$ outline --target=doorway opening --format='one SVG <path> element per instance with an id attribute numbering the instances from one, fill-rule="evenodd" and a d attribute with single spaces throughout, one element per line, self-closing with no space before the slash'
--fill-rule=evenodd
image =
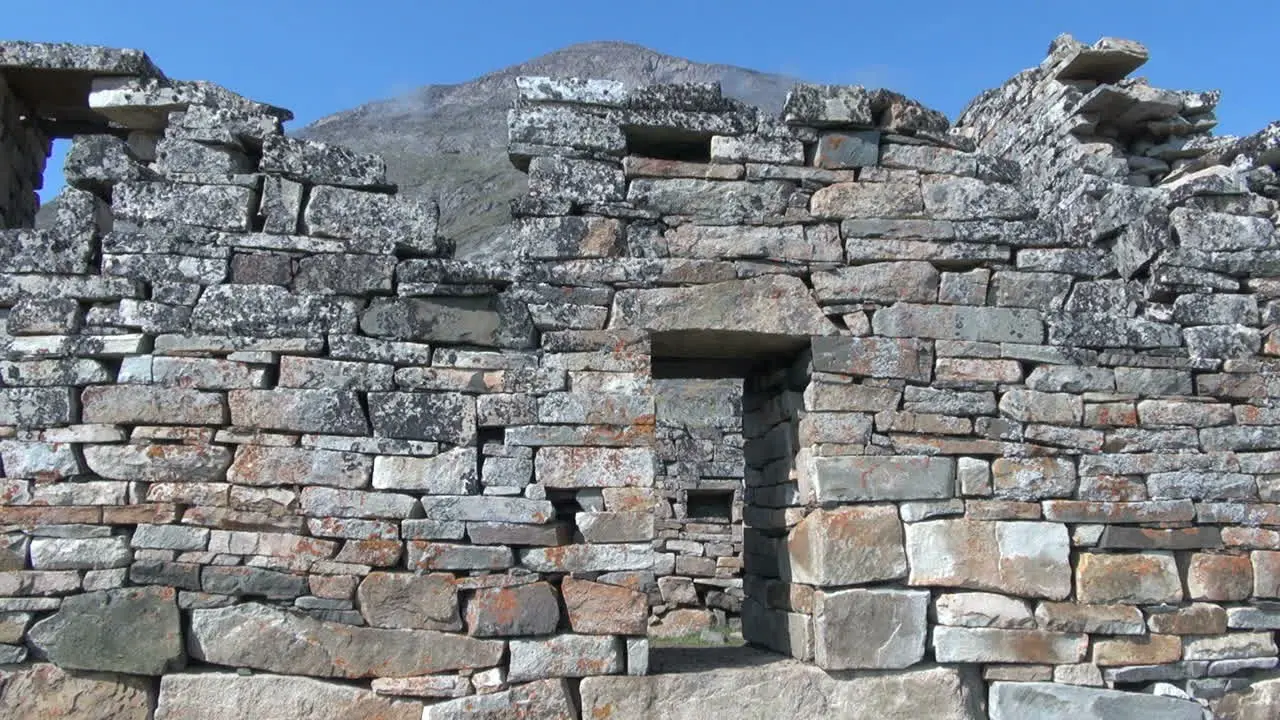
<path id="1" fill-rule="evenodd" d="M 652 366 L 656 412 L 657 484 L 665 504 L 658 520 L 656 573 L 658 592 L 651 604 L 651 672 L 674 672 L 715 667 L 751 665 L 776 659 L 775 652 L 805 658 L 804 631 L 788 632 L 789 623 L 809 622 L 802 607 L 791 613 L 785 564 L 788 520 L 798 516 L 799 491 L 795 471 L 798 425 L 811 366 L 808 338 L 732 337 L 732 355 L 723 352 L 725 345 L 686 333 L 654 336 Z"/>

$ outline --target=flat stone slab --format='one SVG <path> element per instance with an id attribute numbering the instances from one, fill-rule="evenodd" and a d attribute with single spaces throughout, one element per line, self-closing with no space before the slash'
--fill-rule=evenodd
<path id="1" fill-rule="evenodd" d="M 1148 718 L 1164 720 L 1203 720 L 1203 709 L 1196 703 L 1168 697 L 1084 687 L 1055 683 L 1012 683 L 998 682 L 991 685 L 990 694 L 990 720 L 1060 720 L 1067 717 L 1076 720 L 1129 720 L 1135 718 Z"/>
<path id="2" fill-rule="evenodd" d="M 203 720 L 212 716 L 223 718 L 275 718 L 281 720 L 417 720 L 422 716 L 423 703 L 384 697 L 366 689 L 308 678 L 265 674 L 245 676 L 233 673 L 201 673 L 168 675 L 161 679 L 158 705 L 154 720 Z"/>
<path id="3" fill-rule="evenodd" d="M 499 663 L 505 648 L 504 643 L 426 630 L 373 629 L 317 620 L 310 617 L 259 604 L 251 603 L 227 608 L 193 611 L 188 644 L 191 655 L 206 662 L 233 667 L 248 667 L 271 672 L 337 678 L 408 677 L 459 669 L 492 667 Z"/>
<path id="4" fill-rule="evenodd" d="M 51 661 L 62 668 L 122 672 L 139 675 L 159 675 L 185 664 L 176 590 L 165 587 L 138 587 L 88 593 L 67 598 L 57 613 L 33 626 L 28 634 L 31 644 L 44 652 Z"/>
<path id="5" fill-rule="evenodd" d="M 151 678 L 103 673 L 79 672 L 69 673 L 52 664 L 43 663 L 0 670 L 0 716 L 7 718 L 59 718 L 67 720 L 150 720 L 154 696 Z"/>
<path id="6" fill-rule="evenodd" d="M 774 720 L 778 718 L 851 718 L 957 720 L 986 720 L 980 708 L 981 690 L 969 686 L 956 668 L 933 667 L 908 672 L 829 675 L 818 668 L 786 659 L 768 663 L 695 672 L 629 677 L 615 676 L 586 678 L 581 682 L 582 717 L 600 720 L 704 720 L 729 713 L 739 720 Z"/>

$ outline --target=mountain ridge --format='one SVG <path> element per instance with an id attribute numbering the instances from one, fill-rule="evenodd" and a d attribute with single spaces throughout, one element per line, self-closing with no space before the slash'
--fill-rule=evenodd
<path id="1" fill-rule="evenodd" d="M 800 79 L 725 64 L 701 63 L 655 51 L 634 43 L 607 40 L 577 43 L 460 83 L 423 86 L 402 95 L 374 101 L 327 115 L 296 131 L 299 137 L 344 145 L 363 152 L 380 153 L 387 162 L 389 177 L 406 196 L 435 198 L 441 206 L 441 233 L 457 242 L 457 257 L 472 257 L 501 249 L 500 229 L 509 219 L 509 201 L 525 192 L 525 176 L 511 166 L 506 157 L 506 112 L 516 97 L 515 78 L 521 75 L 604 78 L 619 81 L 629 87 L 678 82 L 720 82 L 725 95 L 773 112 L 780 111 L 787 91 Z"/>

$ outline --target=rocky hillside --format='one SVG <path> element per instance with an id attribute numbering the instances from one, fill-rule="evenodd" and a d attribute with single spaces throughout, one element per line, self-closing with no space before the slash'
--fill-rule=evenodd
<path id="1" fill-rule="evenodd" d="M 387 159 L 389 175 L 404 193 L 438 198 L 441 208 L 443 234 L 458 241 L 458 256 L 475 257 L 490 248 L 498 228 L 508 221 L 508 200 L 524 193 L 524 176 L 509 165 L 506 155 L 506 112 L 515 98 L 514 78 L 520 75 L 571 76 L 609 78 L 634 86 L 658 83 L 720 81 L 727 95 L 775 111 L 779 109 L 794 79 L 725 65 L 704 64 L 658 53 L 641 46 L 618 42 L 596 42 L 574 45 L 458 85 L 429 85 L 403 96 L 374 102 L 328 116 L 298 131 L 300 136 L 381 154 Z"/>

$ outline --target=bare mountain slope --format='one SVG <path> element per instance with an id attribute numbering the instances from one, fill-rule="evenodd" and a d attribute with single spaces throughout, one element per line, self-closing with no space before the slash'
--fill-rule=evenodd
<path id="1" fill-rule="evenodd" d="M 508 201 L 524 192 L 524 176 L 509 165 L 506 156 L 506 111 L 515 99 L 515 77 L 522 75 L 570 76 L 608 78 L 633 86 L 659 83 L 720 81 L 726 95 L 776 112 L 795 79 L 725 65 L 703 64 L 659 53 L 637 45 L 618 42 L 592 42 L 571 46 L 458 85 L 429 85 L 402 96 L 374 102 L 320 119 L 297 132 L 301 136 L 380 154 L 387 159 L 389 174 L 405 194 L 434 197 L 440 202 L 443 234 L 457 240 L 459 257 L 475 256 L 490 249 L 497 230 L 509 220 Z"/>

